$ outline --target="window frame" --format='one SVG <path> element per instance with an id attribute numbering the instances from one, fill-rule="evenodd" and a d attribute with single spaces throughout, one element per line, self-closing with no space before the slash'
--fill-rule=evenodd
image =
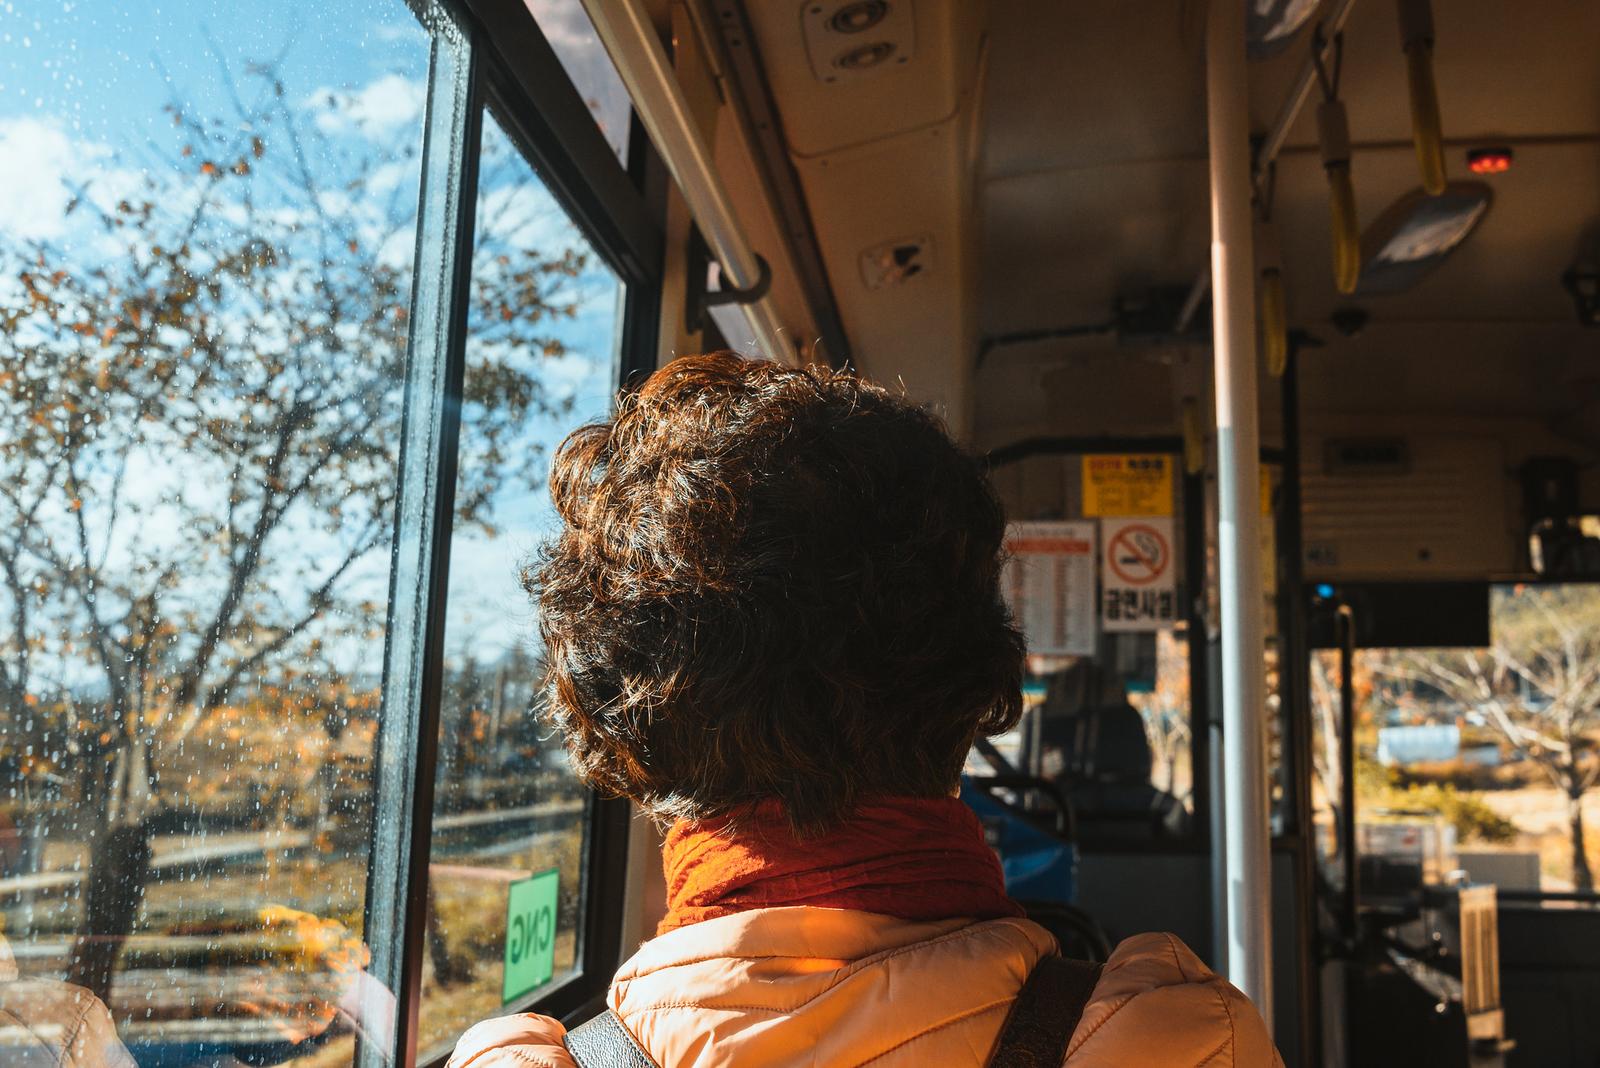
<path id="1" fill-rule="evenodd" d="M 621 165 L 533 17 L 518 0 L 407 0 L 432 38 L 416 272 L 413 282 L 413 342 L 409 351 L 396 542 L 393 558 L 372 845 L 363 926 L 373 950 L 372 974 L 395 994 L 394 1036 L 386 1048 L 358 1042 L 356 1063 L 416 1065 L 426 905 L 439 749 L 444 634 L 477 193 L 477 172 L 483 117 L 490 108 L 552 196 L 625 286 L 613 386 L 655 366 L 664 238 L 657 213 L 642 191 L 652 158 L 641 152 L 630 169 Z M 622 915 L 631 807 L 626 800 L 592 796 L 587 815 L 579 957 L 569 978 L 502 1007 L 508 1013 L 533 1009 L 568 1019 L 602 1000 L 621 955 Z M 437 263 L 424 260 L 430 238 L 444 251 Z M 421 1062 L 428 1068 L 445 1063 L 448 1053 Z M 447 232 L 423 234 L 429 224 Z"/>

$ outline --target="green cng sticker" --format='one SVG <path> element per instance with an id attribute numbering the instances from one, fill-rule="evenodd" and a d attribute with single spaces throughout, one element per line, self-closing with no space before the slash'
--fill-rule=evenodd
<path id="1" fill-rule="evenodd" d="M 559 872 L 553 869 L 510 884 L 508 891 L 502 1001 L 509 1003 L 549 981 L 552 977 L 559 884 Z"/>

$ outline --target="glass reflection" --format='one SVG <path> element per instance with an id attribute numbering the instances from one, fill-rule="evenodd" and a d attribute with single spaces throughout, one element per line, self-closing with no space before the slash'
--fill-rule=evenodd
<path id="1" fill-rule="evenodd" d="M 627 90 L 604 48 L 580 0 L 524 0 L 567 75 L 585 102 L 607 142 L 622 163 L 627 163 L 632 109 Z"/>

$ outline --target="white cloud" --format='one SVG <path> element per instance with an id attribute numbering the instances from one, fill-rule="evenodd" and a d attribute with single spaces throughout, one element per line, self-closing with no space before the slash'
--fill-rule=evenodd
<path id="1" fill-rule="evenodd" d="M 385 43 L 405 42 L 426 45 L 428 40 L 427 31 L 418 23 L 411 19 L 403 18 L 397 21 L 384 20 L 373 25 L 371 32 L 376 39 Z"/>
<path id="2" fill-rule="evenodd" d="M 423 81 L 392 73 L 383 76 L 354 91 L 321 87 L 307 96 L 304 106 L 316 112 L 316 123 L 325 133 L 335 134 L 357 129 L 370 136 L 388 133 L 419 122 L 425 105 L 426 87 Z"/>
<path id="3" fill-rule="evenodd" d="M 102 143 L 70 135 L 66 122 L 54 117 L 14 116 L 0 119 L 0 236 L 10 243 L 44 242 L 74 245 L 84 257 L 116 255 L 120 249 L 115 236 L 100 226 L 100 216 L 122 199 L 137 200 L 145 195 L 144 173 L 119 164 L 112 149 Z"/>
<path id="4" fill-rule="evenodd" d="M 403 184 L 413 184 L 417 181 L 418 163 L 414 160 L 395 160 L 375 167 L 368 178 L 366 191 L 369 196 L 394 192 Z"/>
<path id="5" fill-rule="evenodd" d="M 67 176 L 97 174 L 95 163 L 110 154 L 104 146 L 74 140 L 60 125 L 32 117 L 0 119 L 0 231 L 9 237 L 30 240 L 46 240 L 60 236 L 69 222 L 65 211 L 74 194 L 66 182 Z"/>

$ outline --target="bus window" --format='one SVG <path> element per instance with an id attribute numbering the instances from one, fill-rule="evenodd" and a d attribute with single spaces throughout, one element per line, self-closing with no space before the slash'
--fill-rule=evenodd
<path id="1" fill-rule="evenodd" d="M 539 719 L 541 655 L 533 609 L 517 575 L 557 523 L 545 483 L 553 450 L 571 428 L 607 414 L 616 373 L 623 286 L 546 191 L 536 174 L 492 115 L 484 117 L 461 433 L 446 618 L 444 675 L 428 902 L 429 910 L 419 1049 L 443 1053 L 469 1025 L 570 975 L 577 965 L 589 796 L 569 771 L 559 740 Z M 536 889 L 556 900 L 553 931 L 539 930 L 543 958 L 533 969 L 506 968 L 511 903 Z"/>
<path id="2" fill-rule="evenodd" d="M 346 1011 L 364 979 L 363 919 L 372 827 L 371 787 L 384 652 L 429 39 L 402 3 L 373 0 L 253 7 L 207 0 L 134 7 L 90 0 L 28 15 L 8 9 L 0 49 L 0 622 L 0 917 L 24 981 L 47 993 L 64 979 L 107 1004 L 119 1037 L 140 1064 L 348 1062 L 359 1027 L 380 1043 L 392 1030 L 392 999 L 371 998 L 360 1021 Z"/>
<path id="3" fill-rule="evenodd" d="M 1541 585 L 1507 584 L 1491 588 L 1491 645 L 1480 649 L 1361 649 L 1354 660 L 1356 805 L 1363 899 L 1397 895 L 1403 888 L 1389 878 L 1444 878 L 1461 869 L 1474 881 L 1495 883 L 1504 893 L 1593 891 L 1595 863 L 1600 862 L 1600 774 L 1593 752 L 1600 725 L 1593 696 L 1600 673 L 1600 584 L 1572 583 Z M 1324 811 L 1337 807 L 1338 654 L 1322 650 L 1312 665 L 1314 736 L 1313 800 L 1331 798 Z M 1318 827 L 1325 855 L 1336 851 L 1332 839 Z"/>

